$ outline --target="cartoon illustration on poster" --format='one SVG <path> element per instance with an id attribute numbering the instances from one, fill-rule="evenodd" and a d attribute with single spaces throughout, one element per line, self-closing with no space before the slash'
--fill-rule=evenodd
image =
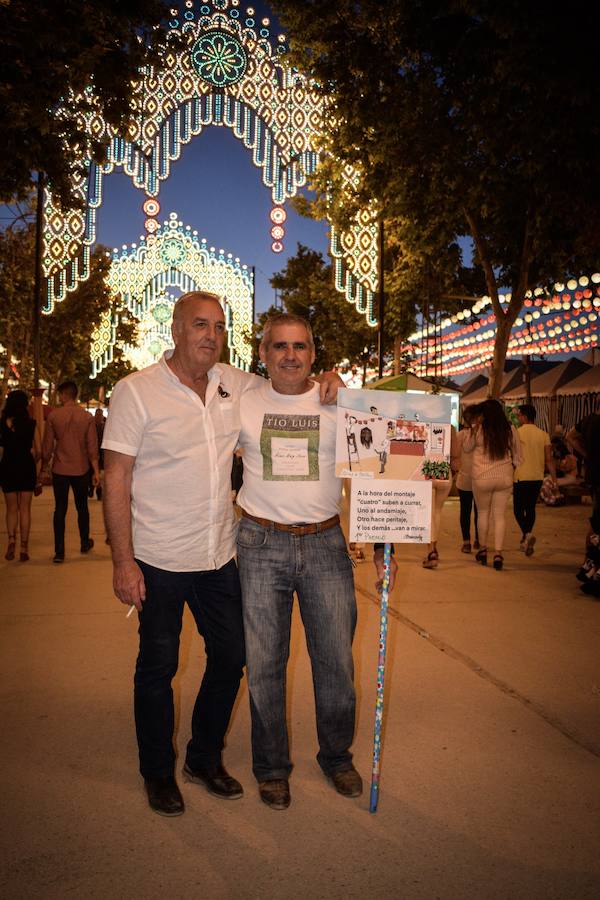
<path id="1" fill-rule="evenodd" d="M 450 478 L 451 405 L 447 396 L 378 391 L 340 389 L 338 393 L 338 408 L 336 442 L 336 476 L 351 479 L 350 541 L 426 543 L 430 538 L 432 479 Z"/>
<path id="2" fill-rule="evenodd" d="M 419 480 L 448 477 L 450 465 L 450 399 L 446 396 L 396 392 L 340 389 L 338 396 L 338 410 L 336 452 L 336 476 L 341 477 L 372 479 Z"/>

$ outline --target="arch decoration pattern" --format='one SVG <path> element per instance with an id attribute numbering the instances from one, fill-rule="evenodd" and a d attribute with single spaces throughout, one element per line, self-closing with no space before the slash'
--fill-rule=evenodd
<path id="1" fill-rule="evenodd" d="M 43 271 L 47 282 L 46 313 L 89 275 L 90 249 L 96 239 L 96 215 L 102 201 L 103 178 L 121 168 L 147 197 L 157 197 L 184 145 L 210 125 L 228 127 L 249 151 L 275 204 L 282 204 L 305 185 L 318 164 L 320 128 L 324 112 L 322 100 L 305 76 L 284 64 L 285 36 L 279 35 L 273 43 L 267 18 L 257 22 L 252 6 L 243 13 L 237 0 L 213 0 L 200 4 L 186 0 L 169 25 L 186 43 L 181 51 L 167 50 L 165 70 L 141 72 L 134 99 L 136 122 L 125 137 L 114 132 L 99 115 L 90 115 L 85 127 L 106 149 L 106 161 L 101 165 L 88 158 L 85 177 L 74 185 L 83 208 L 64 214 L 53 203 L 50 191 L 45 196 Z M 337 287 L 374 327 L 373 301 L 377 288 L 378 230 L 372 209 L 364 211 L 356 218 L 354 226 L 343 234 L 332 228 L 331 249 Z"/>
<path id="2" fill-rule="evenodd" d="M 111 267 L 107 281 L 114 295 L 120 298 L 119 310 L 112 315 L 106 314 L 92 336 L 92 378 L 112 362 L 119 319 L 126 315 L 137 320 L 139 340 L 136 346 L 126 345 L 121 348 L 134 367 L 139 368 L 152 363 L 166 349 L 172 346 L 171 333 L 172 308 L 177 298 L 167 288 L 178 288 L 182 293 L 201 289 L 217 294 L 223 299 L 230 363 L 245 370 L 251 368 L 254 283 L 253 271 L 224 250 L 209 247 L 205 238 L 200 239 L 197 232 L 181 222 L 175 213 L 171 213 L 168 219 L 152 234 L 131 245 L 113 251 Z"/>

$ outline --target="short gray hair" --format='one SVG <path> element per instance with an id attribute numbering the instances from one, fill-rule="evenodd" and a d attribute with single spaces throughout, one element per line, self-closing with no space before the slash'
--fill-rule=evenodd
<path id="1" fill-rule="evenodd" d="M 181 295 L 176 302 L 173 308 L 173 312 L 172 323 L 174 330 L 178 331 L 181 323 L 182 315 L 182 309 L 186 302 L 192 299 L 200 299 L 213 300 L 219 304 L 222 308 L 221 298 L 217 294 L 206 291 L 193 291 Z"/>
<path id="2" fill-rule="evenodd" d="M 309 346 L 314 350 L 314 340 L 312 330 L 309 322 L 304 318 L 297 315 L 285 313 L 271 315 L 266 319 L 263 329 L 263 333 L 260 345 L 267 349 L 270 343 L 271 330 L 275 326 L 280 325 L 301 325 L 306 329 Z"/>

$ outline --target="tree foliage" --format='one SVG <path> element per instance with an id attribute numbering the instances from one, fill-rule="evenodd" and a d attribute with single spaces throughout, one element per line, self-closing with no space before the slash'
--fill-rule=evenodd
<path id="1" fill-rule="evenodd" d="M 600 157 L 598 153 L 600 90 L 595 71 L 595 47 L 600 15 L 597 6 L 577 0 L 566 7 L 523 3 L 514 0 L 386 0 L 340 0 L 328 6 L 305 0 L 273 0 L 289 31 L 293 63 L 313 75 L 330 102 L 323 147 L 329 152 L 314 183 L 323 197 L 330 186 L 340 199 L 341 167 L 350 162 L 362 176 L 352 204 L 331 203 L 329 211 L 342 226 L 354 209 L 376 198 L 392 240 L 404 252 L 397 254 L 398 278 L 414 278 L 411 259 L 433 260 L 444 276 L 443 294 L 449 291 L 446 276 L 457 283 L 472 281 L 452 256 L 458 237 L 469 234 L 475 249 L 473 264 L 486 284 L 498 326 L 490 390 L 497 396 L 510 332 L 528 289 L 597 268 L 600 243 L 597 213 L 600 196 Z M 512 293 L 510 304 L 504 310 L 498 296 L 501 288 Z"/>
<path id="2" fill-rule="evenodd" d="M 26 224 L 20 227 L 8 228 L 0 232 L 0 365 L 3 371 L 2 382 L 0 386 L 0 401 L 4 400 L 11 371 L 11 364 L 13 357 L 28 360 L 31 337 L 31 325 L 33 313 L 33 282 L 35 237 L 33 224 Z"/>
<path id="3" fill-rule="evenodd" d="M 310 324 L 314 335 L 316 356 L 314 370 L 318 372 L 330 370 L 347 358 L 351 363 L 362 360 L 364 347 L 372 345 L 375 335 L 364 319 L 334 288 L 331 266 L 325 263 L 322 254 L 299 243 L 296 255 L 288 259 L 285 268 L 272 277 L 270 283 L 278 291 L 283 311 L 305 318 Z M 282 311 L 274 306 L 259 317 L 258 334 L 260 338 L 266 317 Z"/>
<path id="4" fill-rule="evenodd" d="M 73 205 L 70 183 L 71 174 L 82 173 L 82 154 L 90 154 L 98 161 L 103 161 L 104 149 L 101 143 L 86 134 L 84 124 L 86 115 L 97 111 L 114 127 L 124 133 L 133 115 L 131 105 L 132 85 L 143 65 L 160 65 L 168 35 L 162 24 L 169 18 L 169 3 L 159 0 L 89 0 L 83 4 L 77 0 L 35 0 L 4 0 L 0 5 L 0 128 L 4 148 L 0 179 L 0 201 L 24 196 L 31 184 L 33 171 L 46 172 L 55 198 L 66 206 Z M 60 119 L 56 114 L 60 105 Z"/>

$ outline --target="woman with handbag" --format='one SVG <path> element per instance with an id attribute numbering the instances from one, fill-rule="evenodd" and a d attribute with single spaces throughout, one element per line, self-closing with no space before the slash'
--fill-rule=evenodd
<path id="1" fill-rule="evenodd" d="M 19 389 L 8 394 L 4 408 L 0 417 L 0 443 L 3 449 L 0 465 L 0 481 L 6 504 L 6 524 L 8 536 L 8 544 L 4 559 L 10 561 L 15 558 L 16 539 L 17 529 L 20 533 L 20 548 L 19 561 L 24 562 L 29 561 L 28 546 L 31 518 L 31 504 L 34 491 L 37 485 L 36 460 L 39 456 L 40 441 L 35 420 L 29 416 L 27 394 Z"/>

